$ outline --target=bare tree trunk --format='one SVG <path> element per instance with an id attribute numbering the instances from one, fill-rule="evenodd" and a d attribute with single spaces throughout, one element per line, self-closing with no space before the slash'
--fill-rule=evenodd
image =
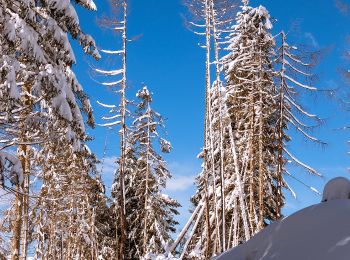
<path id="1" fill-rule="evenodd" d="M 126 0 L 124 0 L 123 5 L 124 16 L 122 41 L 123 40 L 123 73 L 122 85 L 121 94 L 121 119 L 120 154 L 121 152 L 120 159 L 120 204 L 120 230 L 121 230 L 119 246 L 119 259 L 121 260 L 125 259 L 126 228 L 125 193 L 125 170 L 126 136 L 126 91 L 126 49 L 127 37 L 126 33 L 127 13 L 127 4 Z M 116 240 L 119 239 L 117 234 Z"/>
<path id="2" fill-rule="evenodd" d="M 22 217 L 23 201 L 23 197 L 21 191 L 21 185 L 17 185 L 16 188 L 17 192 L 15 196 L 14 208 L 15 210 L 14 212 L 15 218 L 12 225 L 12 229 L 11 248 L 11 260 L 19 260 L 20 252 L 21 231 L 22 225 Z"/>
<path id="3" fill-rule="evenodd" d="M 285 66 L 284 62 L 285 58 L 284 46 L 285 46 L 286 37 L 284 32 L 281 33 L 282 37 L 282 55 L 281 59 L 282 61 L 281 78 L 280 95 L 279 106 L 280 113 L 278 131 L 278 159 L 277 182 L 277 218 L 281 218 L 281 210 L 283 202 L 282 201 L 282 178 L 284 162 L 283 157 L 283 140 L 284 136 L 283 132 L 284 112 L 284 97 L 285 79 L 284 75 L 285 71 Z"/>
<path id="4" fill-rule="evenodd" d="M 263 148 L 263 103 L 261 86 L 260 85 L 259 96 L 259 107 L 260 105 L 259 123 L 258 142 L 259 156 L 258 161 L 259 159 L 259 185 L 258 183 L 259 191 L 259 230 L 263 229 L 264 223 L 264 179 Z"/>
<path id="5" fill-rule="evenodd" d="M 148 195 L 149 189 L 149 180 L 150 170 L 149 163 L 150 143 L 151 142 L 150 137 L 150 116 L 152 115 L 148 115 L 147 124 L 147 148 L 146 161 L 147 159 L 146 166 L 146 176 L 145 195 L 145 201 L 144 210 L 145 214 L 144 218 L 143 237 L 143 252 L 141 253 L 145 254 L 147 253 L 148 235 L 147 225 L 148 221 L 148 207 L 149 193 Z M 150 106 L 148 102 L 148 113 L 150 113 Z"/>
<path id="6" fill-rule="evenodd" d="M 29 146 L 25 144 L 21 144 L 18 148 L 18 152 L 22 167 L 23 179 L 23 183 L 16 186 L 17 193 L 15 199 L 15 220 L 13 226 L 13 232 L 11 240 L 11 245 L 12 251 L 11 260 L 16 260 L 20 258 L 20 254 L 24 260 L 27 256 L 28 227 L 28 218 L 29 202 L 28 198 L 29 192 L 30 168 L 30 155 Z M 24 143 L 28 141 L 26 135 L 26 126 L 24 121 L 28 116 L 32 109 L 32 101 L 30 97 L 31 91 L 31 84 L 23 84 L 22 91 L 24 94 L 22 98 L 22 103 L 25 108 L 21 114 L 20 135 L 20 141 Z M 22 254 L 20 253 L 22 248 Z"/>
<path id="7" fill-rule="evenodd" d="M 209 159 L 208 156 L 208 152 L 209 140 L 210 136 L 208 136 L 208 131 L 211 126 L 209 124 L 210 112 L 210 92 L 209 94 L 210 88 L 210 22 L 208 10 L 208 0 L 205 0 L 206 30 L 206 91 L 206 95 L 205 118 L 205 127 L 204 132 L 205 136 L 204 138 L 205 146 L 204 150 L 205 154 L 204 161 L 204 170 L 206 173 L 206 178 L 205 182 L 206 194 L 205 202 L 206 214 L 206 247 L 205 251 L 206 253 L 206 257 L 210 256 L 211 232 L 210 219 L 210 215 L 209 192 L 209 170 L 208 163 Z"/>
<path id="8" fill-rule="evenodd" d="M 238 192 L 238 196 L 239 204 L 241 210 L 241 214 L 243 225 L 244 230 L 245 238 L 246 241 L 250 239 L 249 225 L 247 217 L 247 212 L 245 198 L 244 189 L 240 174 L 239 167 L 238 158 L 237 154 L 235 141 L 233 133 L 232 127 L 229 127 L 230 143 L 231 148 L 234 162 L 235 174 Z"/>
<path id="9" fill-rule="evenodd" d="M 24 172 L 23 195 L 23 215 L 22 236 L 21 243 L 22 253 L 21 258 L 24 260 L 28 259 L 27 258 L 28 233 L 29 231 L 29 196 L 30 174 L 30 155 L 29 146 L 25 145 L 23 145 L 23 159 L 22 166 L 24 163 Z"/>
<path id="10" fill-rule="evenodd" d="M 219 58 L 219 50 L 217 30 L 216 25 L 217 27 L 215 12 L 214 1 L 210 0 L 210 8 L 211 12 L 210 13 L 212 21 L 211 25 L 213 30 L 214 50 L 215 54 L 216 74 L 216 91 L 218 96 L 219 112 L 218 118 L 219 122 L 219 136 L 220 158 L 220 177 L 221 199 L 221 207 L 222 229 L 222 252 L 226 250 L 225 245 L 226 247 L 226 223 L 225 200 L 225 185 L 224 164 L 224 160 L 223 137 L 223 123 L 222 102 L 220 73 Z"/>

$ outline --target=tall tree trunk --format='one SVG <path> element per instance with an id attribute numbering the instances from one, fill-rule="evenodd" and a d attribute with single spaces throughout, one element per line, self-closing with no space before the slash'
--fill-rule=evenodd
<path id="1" fill-rule="evenodd" d="M 22 104 L 25 108 L 21 114 L 20 135 L 19 139 L 21 143 L 18 148 L 18 152 L 22 167 L 23 179 L 23 183 L 16 186 L 17 192 L 15 198 L 15 218 L 13 226 L 13 232 L 11 240 L 11 252 L 12 250 L 11 260 L 18 260 L 21 255 L 24 260 L 27 256 L 28 227 L 28 218 L 29 202 L 28 198 L 29 192 L 30 168 L 30 151 L 29 146 L 24 143 L 28 142 L 26 134 L 26 124 L 25 120 L 28 116 L 32 110 L 31 89 L 31 84 L 24 84 L 22 88 L 22 93 L 24 93 L 22 100 Z M 22 248 L 22 254 L 20 253 Z"/>
<path id="2" fill-rule="evenodd" d="M 17 184 L 16 189 L 17 191 L 15 197 L 14 207 L 14 211 L 15 219 L 13 220 L 12 227 L 11 249 L 11 260 L 19 260 L 20 252 L 21 231 L 22 225 L 22 217 L 23 201 L 23 197 L 21 192 L 22 188 L 22 186 Z M 22 164 L 23 166 L 23 161 Z"/>
<path id="3" fill-rule="evenodd" d="M 224 164 L 224 160 L 223 137 L 223 123 L 222 102 L 221 87 L 219 57 L 219 48 L 217 27 L 215 12 L 214 1 L 210 0 L 210 13 L 212 22 L 211 26 L 213 31 L 214 51 L 215 55 L 216 73 L 216 89 L 219 107 L 218 108 L 219 116 L 218 114 L 219 126 L 219 136 L 220 158 L 220 178 L 221 200 L 221 209 L 222 231 L 222 252 L 226 250 L 225 245 L 226 247 L 226 223 L 225 200 L 225 183 Z"/>
<path id="4" fill-rule="evenodd" d="M 23 145 L 23 158 L 24 156 L 22 163 L 24 171 L 23 170 L 24 175 L 23 190 L 23 216 L 22 233 L 21 246 L 22 250 L 21 259 L 26 260 L 28 252 L 27 251 L 28 240 L 29 224 L 29 196 L 30 174 L 30 153 L 29 146 L 25 145 Z"/>
<path id="5" fill-rule="evenodd" d="M 123 40 L 123 57 L 122 55 L 123 63 L 123 73 L 121 95 L 121 120 L 120 143 L 120 189 L 120 197 L 119 201 L 120 203 L 119 207 L 120 215 L 120 230 L 121 230 L 119 246 L 119 259 L 121 260 L 125 259 L 125 254 L 126 232 L 126 224 L 125 193 L 125 166 L 126 144 L 126 84 L 126 50 L 127 36 L 126 32 L 127 14 L 127 4 L 126 0 L 124 0 L 123 4 L 123 8 L 124 16 L 122 42 Z M 118 233 L 116 239 L 119 240 Z"/>
<path id="6" fill-rule="evenodd" d="M 143 237 L 143 254 L 144 256 L 147 252 L 148 238 L 148 234 L 149 230 L 147 229 L 148 217 L 148 210 L 149 190 L 149 181 L 150 173 L 149 158 L 151 141 L 150 134 L 150 116 L 151 118 L 150 111 L 150 106 L 148 102 L 148 110 L 147 129 L 147 137 L 146 164 L 146 174 L 145 195 L 145 201 L 144 210 L 145 214 L 144 218 Z"/>
<path id="7" fill-rule="evenodd" d="M 258 175 L 259 181 L 258 185 L 259 189 L 259 193 L 258 191 L 259 197 L 259 230 L 263 229 L 264 225 L 264 175 L 263 148 L 263 122 L 264 124 L 263 115 L 264 111 L 263 110 L 263 98 L 262 87 L 260 83 L 259 98 L 259 107 L 260 105 L 258 128 L 258 163 L 259 161 L 258 167 L 259 177 Z"/>
<path id="8" fill-rule="evenodd" d="M 204 169 L 206 178 L 205 179 L 205 189 L 206 189 L 205 193 L 206 199 L 205 197 L 206 221 L 206 247 L 205 251 L 206 253 L 206 257 L 210 257 L 211 233 L 210 219 L 209 188 L 209 160 L 209 156 L 208 147 L 210 146 L 208 133 L 210 126 L 209 122 L 210 114 L 210 92 L 209 94 L 210 88 L 210 19 L 208 9 L 209 11 L 209 0 L 205 0 L 206 37 L 206 89 L 205 94 L 206 98 L 205 113 L 205 119 L 204 140 L 205 144 L 204 153 Z"/>
<path id="9" fill-rule="evenodd" d="M 279 108 L 280 112 L 278 129 L 278 159 L 277 182 L 277 218 L 281 218 L 281 210 L 283 202 L 282 195 L 282 177 L 284 165 L 283 152 L 283 141 L 284 135 L 283 131 L 284 115 L 284 100 L 285 78 L 285 62 L 284 64 L 285 56 L 285 52 L 284 52 L 286 37 L 284 32 L 281 33 L 282 37 L 282 55 L 281 60 L 282 58 L 281 79 L 280 93 L 279 102 Z"/>

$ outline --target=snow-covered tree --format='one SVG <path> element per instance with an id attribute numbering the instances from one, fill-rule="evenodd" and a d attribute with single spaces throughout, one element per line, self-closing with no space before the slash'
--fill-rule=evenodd
<path id="1" fill-rule="evenodd" d="M 225 176 L 224 172 L 227 161 L 224 157 L 224 121 L 223 84 L 221 78 L 219 53 L 221 49 L 225 35 L 230 31 L 229 26 L 232 20 L 231 16 L 236 6 L 236 2 L 206 0 L 202 1 L 193 1 L 186 3 L 194 17 L 194 22 L 189 22 L 189 25 L 196 28 L 196 34 L 205 36 L 205 43 L 202 47 L 206 49 L 206 74 L 205 129 L 204 147 L 203 152 L 200 156 L 204 158 L 203 169 L 197 180 L 199 190 L 193 198 L 193 201 L 196 208 L 191 219 L 192 222 L 184 228 L 179 237 L 178 242 L 191 230 L 188 241 L 184 246 L 182 257 L 189 254 L 193 257 L 210 257 L 213 251 L 220 251 L 225 249 L 225 243 L 221 242 L 225 240 L 225 207 L 224 190 Z M 211 81 L 212 73 L 211 68 L 211 64 L 215 65 L 215 79 L 213 83 Z M 198 253 L 199 241 L 201 241 L 205 250 Z M 205 29 L 205 32 L 198 32 L 197 29 Z M 197 210 L 199 206 L 202 210 Z"/>
<path id="2" fill-rule="evenodd" d="M 32 173 L 35 150 L 41 150 L 48 140 L 47 135 L 45 135 L 46 129 L 51 127 L 53 117 L 57 119 L 55 128 L 61 130 L 55 134 L 67 134 L 69 140 L 73 142 L 75 149 L 79 149 L 79 143 L 85 139 L 85 128 L 82 113 L 85 112 L 88 116 L 88 123 L 93 124 L 90 104 L 80 85 L 77 81 L 71 67 L 76 61 L 68 37 L 78 40 L 84 51 L 94 57 L 99 58 L 93 39 L 82 32 L 75 9 L 71 1 L 35 1 L 31 0 L 23 1 L 15 1 L 1 0 L 0 5 L 0 25 L 3 29 L 0 33 L 0 50 L 2 54 L 0 61 L 0 79 L 1 103 L 0 110 L 1 126 L 10 138 L 2 140 L 3 148 L 17 149 L 18 158 L 21 160 L 24 183 L 17 186 L 14 216 L 12 223 L 12 259 L 18 259 L 20 252 L 25 259 L 27 254 L 28 234 L 28 220 L 29 204 L 28 200 L 30 179 Z M 96 9 L 95 3 L 89 0 L 74 1 L 89 9 Z"/>
<path id="3" fill-rule="evenodd" d="M 146 87 L 145 87 L 137 92 L 137 96 L 140 101 L 138 105 L 130 137 L 136 164 L 134 171 L 126 176 L 126 209 L 128 225 L 128 259 L 137 256 L 140 258 L 150 259 L 151 255 L 156 254 L 166 253 L 169 245 L 172 240 L 171 235 L 176 231 L 175 226 L 177 223 L 174 219 L 174 215 L 178 214 L 177 209 L 179 206 L 178 202 L 163 193 L 167 181 L 171 176 L 165 161 L 158 152 L 169 153 L 171 149 L 170 143 L 161 137 L 161 133 L 163 126 L 163 120 L 160 114 L 151 109 L 152 95 Z"/>
<path id="4" fill-rule="evenodd" d="M 109 105 L 99 102 L 102 107 L 109 108 L 111 115 L 102 118 L 108 122 L 101 125 L 107 127 L 111 127 L 116 125 L 120 126 L 119 137 L 120 143 L 118 163 L 118 168 L 116 172 L 114 182 L 112 186 L 112 194 L 114 201 L 113 207 L 115 211 L 116 223 L 116 228 L 115 239 L 117 240 L 119 259 L 124 259 L 125 253 L 127 234 L 126 214 L 125 189 L 125 177 L 129 167 L 133 167 L 127 164 L 127 149 L 128 145 L 127 136 L 128 132 L 127 123 L 127 119 L 129 112 L 127 107 L 129 103 L 126 96 L 127 84 L 127 44 L 129 40 L 127 38 L 127 22 L 128 0 L 113 0 L 111 2 L 114 17 L 111 19 L 107 19 L 103 24 L 113 31 L 121 34 L 121 48 L 117 50 L 101 49 L 101 53 L 115 57 L 121 56 L 121 68 L 103 69 L 97 68 L 93 70 L 99 75 L 108 79 L 99 83 L 110 88 L 120 96 L 118 105 Z"/>
<path id="5" fill-rule="evenodd" d="M 272 177 L 275 170 L 274 161 L 276 157 L 276 137 L 274 132 L 277 112 L 277 105 L 274 97 L 276 93 L 273 75 L 273 59 L 275 42 L 270 32 L 272 26 L 268 12 L 264 7 L 253 8 L 245 4 L 237 16 L 237 23 L 228 48 L 232 52 L 224 58 L 224 66 L 227 84 L 227 98 L 226 102 L 233 132 L 236 146 L 238 160 L 233 165 L 239 168 L 235 171 L 240 173 L 243 183 L 249 182 L 248 190 L 243 189 L 243 196 L 244 202 L 240 204 L 240 211 L 247 211 L 246 221 L 249 225 L 244 224 L 245 233 L 243 241 L 248 239 L 253 234 L 264 227 L 266 218 L 274 218 L 273 214 L 267 217 L 270 202 L 269 198 L 274 198 L 272 183 Z M 234 240 L 239 242 L 242 238 L 238 235 Z"/>
<path id="6" fill-rule="evenodd" d="M 296 159 L 286 148 L 286 142 L 290 139 L 288 135 L 288 125 L 293 126 L 306 137 L 314 141 L 319 141 L 307 132 L 312 128 L 302 124 L 300 120 L 289 121 L 292 110 L 296 109 L 317 121 L 317 117 L 305 112 L 300 104 L 296 102 L 294 108 L 290 107 L 289 102 L 284 96 L 285 87 L 281 87 L 281 81 L 286 81 L 286 72 L 281 72 L 286 65 L 279 59 L 281 50 L 276 47 L 275 38 L 271 33 L 272 25 L 268 11 L 262 6 L 255 8 L 249 6 L 249 1 L 243 1 L 241 11 L 237 13 L 235 25 L 229 29 L 220 28 L 223 13 L 216 1 L 203 1 L 207 16 L 206 25 L 201 26 L 206 29 L 207 42 L 206 46 L 207 52 L 207 83 L 205 137 L 205 149 L 201 155 L 204 159 L 203 172 L 197 177 L 198 189 L 192 200 L 195 207 L 191 218 L 170 249 L 175 250 L 182 240 L 187 240 L 184 244 L 180 258 L 191 259 L 201 259 L 210 257 L 247 240 L 270 222 L 280 218 L 284 200 L 282 188 L 291 189 L 286 183 L 283 174 L 288 173 L 286 162 L 291 160 L 315 174 L 315 170 Z M 310 90 L 316 90 L 299 80 L 293 75 L 287 81 Z M 210 64 L 215 64 L 215 79 L 210 88 Z M 227 54 L 220 60 L 221 44 L 226 44 Z M 310 76 L 294 65 L 293 69 L 305 76 Z M 226 41 L 220 40 L 225 32 L 231 32 Z M 304 63 L 292 54 L 288 54 L 295 62 Z M 212 45 L 213 46 L 214 62 L 210 58 Z M 225 77 L 225 82 L 221 82 L 221 71 Z"/>

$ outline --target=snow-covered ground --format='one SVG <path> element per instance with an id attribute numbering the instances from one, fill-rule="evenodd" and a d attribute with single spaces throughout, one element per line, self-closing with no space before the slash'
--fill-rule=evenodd
<path id="1" fill-rule="evenodd" d="M 219 256 L 216 260 L 294 260 L 298 259 L 303 260 L 350 260 L 350 254 L 350 182 L 344 178 L 338 178 L 331 180 L 325 187 L 323 199 L 327 201 L 309 207 L 299 211 L 292 215 L 270 225 L 263 230 L 246 243 Z"/>

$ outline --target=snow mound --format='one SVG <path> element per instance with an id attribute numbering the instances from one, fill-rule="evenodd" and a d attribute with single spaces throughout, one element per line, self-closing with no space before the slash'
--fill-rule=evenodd
<path id="1" fill-rule="evenodd" d="M 347 179 L 343 177 L 338 177 L 331 180 L 326 184 L 324 189 L 323 194 L 322 202 L 339 199 L 350 199 L 350 181 Z"/>
<path id="2" fill-rule="evenodd" d="M 333 200 L 339 196 L 333 196 L 333 191 L 343 190 L 344 180 L 336 180 L 332 180 L 325 188 L 325 194 L 328 200 L 326 202 L 311 206 L 295 213 L 295 214 L 276 222 L 270 225 L 263 230 L 246 243 L 239 246 L 219 256 L 216 260 L 294 260 L 298 259 L 323 260 L 350 260 L 350 199 L 343 199 Z"/>

